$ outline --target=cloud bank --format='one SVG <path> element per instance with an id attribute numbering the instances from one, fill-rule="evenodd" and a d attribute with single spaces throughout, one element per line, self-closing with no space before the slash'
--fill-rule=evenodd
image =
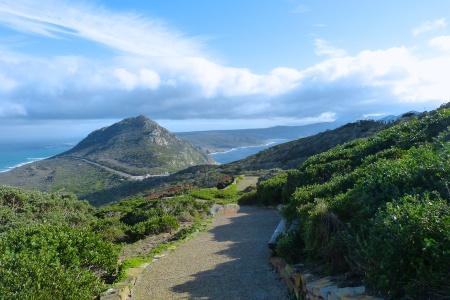
<path id="1" fill-rule="evenodd" d="M 395 113 L 426 107 L 433 108 L 449 100 L 450 90 L 447 79 L 450 75 L 450 36 L 434 36 L 424 47 L 439 54 L 430 57 L 421 55 L 416 50 L 401 46 L 378 50 L 367 50 L 351 55 L 346 50 L 334 47 L 324 39 L 315 39 L 316 54 L 324 60 L 303 70 L 282 66 L 266 74 L 256 74 L 247 69 L 224 66 L 208 56 L 201 38 L 186 37 L 163 22 L 132 14 L 120 14 L 86 4 L 74 4 L 68 1 L 4 1 L 0 2 L 0 23 L 14 30 L 54 40 L 82 39 L 109 49 L 114 53 L 100 60 L 78 55 L 75 48 L 73 55 L 42 57 L 23 54 L 0 47 L 0 119 L 7 122 L 13 119 L 44 120 L 116 119 L 143 114 L 157 120 L 250 120 L 271 120 L 280 124 L 301 124 L 312 122 L 328 121 L 349 115 Z M 416 35 L 445 26 L 447 21 L 442 19 L 422 24 L 411 32 Z"/>

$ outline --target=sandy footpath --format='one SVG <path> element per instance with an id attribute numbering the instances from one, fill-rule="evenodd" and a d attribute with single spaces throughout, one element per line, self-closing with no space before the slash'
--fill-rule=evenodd
<path id="1" fill-rule="evenodd" d="M 288 299 L 287 288 L 275 272 L 270 267 L 268 261 L 269 252 L 267 246 L 268 241 L 280 220 L 280 216 L 275 210 L 243 206 L 235 215 L 216 216 L 209 231 L 203 233 L 183 244 L 171 254 L 151 264 L 143 273 L 132 290 L 132 300 L 201 299 L 260 299 L 281 300 Z"/>

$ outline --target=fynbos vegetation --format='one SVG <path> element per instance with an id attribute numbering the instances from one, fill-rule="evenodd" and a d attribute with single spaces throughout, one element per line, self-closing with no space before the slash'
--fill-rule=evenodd
<path id="1" fill-rule="evenodd" d="M 450 290 L 446 281 L 449 275 L 450 255 L 450 219 L 449 215 L 450 149 L 449 139 L 450 109 L 444 107 L 436 111 L 405 120 L 368 138 L 355 140 L 309 158 L 296 169 L 279 175 L 259 185 L 257 199 L 265 204 L 286 203 L 283 214 L 289 221 L 300 220 L 300 225 L 295 232 L 280 237 L 277 251 L 287 259 L 317 261 L 326 265 L 331 272 L 352 272 L 363 277 L 365 283 L 384 290 L 394 298 L 407 294 L 414 297 L 448 295 Z"/>

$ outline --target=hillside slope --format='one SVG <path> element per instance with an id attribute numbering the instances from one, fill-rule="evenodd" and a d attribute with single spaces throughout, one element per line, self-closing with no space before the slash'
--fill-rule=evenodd
<path id="1" fill-rule="evenodd" d="M 300 220 L 298 229 L 279 238 L 276 252 L 287 260 L 298 262 L 320 262 L 329 271 L 359 277 L 372 287 L 386 291 L 386 295 L 396 299 L 406 296 L 416 299 L 449 299 L 444 295 L 450 295 L 450 288 L 446 281 L 449 275 L 450 255 L 450 192 L 449 188 L 450 176 L 450 109 L 448 104 L 436 110 L 415 116 L 409 115 L 383 130 L 367 138 L 357 139 L 308 158 L 304 163 L 294 170 L 287 171 L 259 184 L 254 200 L 266 205 L 286 204 L 282 214 L 290 221 Z"/>
<path id="2" fill-rule="evenodd" d="M 254 170 L 278 168 L 285 169 L 291 169 L 295 168 L 305 161 L 308 157 L 328 150 L 336 146 L 358 138 L 362 138 L 367 137 L 387 127 L 387 125 L 374 121 L 359 121 L 354 123 L 349 123 L 333 130 L 329 130 L 310 136 L 274 146 L 239 161 L 228 164 L 229 167 L 244 170 Z"/>
<path id="3" fill-rule="evenodd" d="M 73 148 L 57 156 L 62 157 L 74 157 L 81 158 L 118 170 L 134 175 L 155 174 L 178 171 L 194 165 L 207 164 L 213 163 L 213 160 L 202 150 L 194 147 L 143 115 L 126 119 L 112 125 L 95 131 L 90 134 Z"/>

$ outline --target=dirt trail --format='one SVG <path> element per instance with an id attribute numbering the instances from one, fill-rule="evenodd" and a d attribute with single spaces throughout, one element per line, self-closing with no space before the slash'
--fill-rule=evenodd
<path id="1" fill-rule="evenodd" d="M 281 218 L 275 210 L 253 207 L 241 207 L 238 213 L 233 215 L 216 216 L 209 231 L 205 232 L 183 244 L 173 253 L 151 264 L 143 273 L 132 290 L 132 300 L 199 299 L 271 299 L 283 300 L 288 298 L 286 286 L 270 267 L 268 261 L 269 253 L 267 243 Z"/>

